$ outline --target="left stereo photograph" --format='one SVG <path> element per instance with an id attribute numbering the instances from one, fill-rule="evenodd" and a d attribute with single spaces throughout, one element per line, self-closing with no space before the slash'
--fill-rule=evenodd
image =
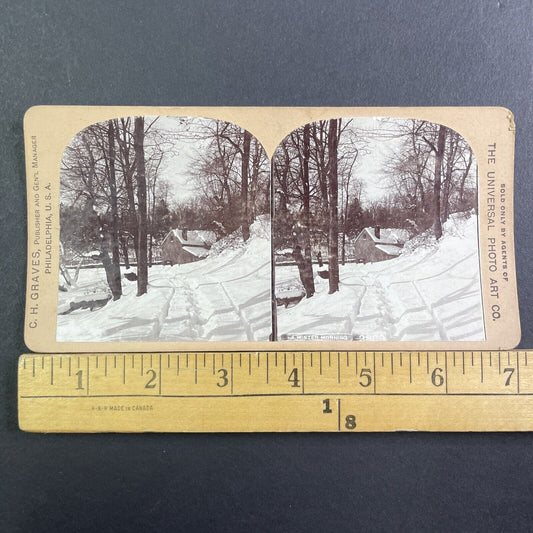
<path id="1" fill-rule="evenodd" d="M 193 117 L 141 116 L 112 119 L 94 124 L 80 131 L 68 144 L 61 159 L 59 220 L 60 230 L 59 274 L 56 341 L 61 342 L 166 341 L 268 341 L 271 333 L 270 166 L 265 152 L 258 140 L 247 131 L 227 122 Z"/>
<path id="2" fill-rule="evenodd" d="M 511 113 L 501 108 L 148 108 L 42 106 L 29 109 L 25 118 L 28 207 L 28 275 L 25 336 L 28 347 L 44 352 L 83 352 L 271 350 L 486 349 L 516 346 L 520 337 L 515 277 L 512 204 L 514 132 Z"/>

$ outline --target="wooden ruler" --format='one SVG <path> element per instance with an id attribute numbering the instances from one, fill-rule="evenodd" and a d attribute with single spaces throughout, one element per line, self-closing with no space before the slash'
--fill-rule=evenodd
<path id="1" fill-rule="evenodd" d="M 458 351 L 454 352 L 266 352 L 251 352 L 84 354 L 25 354 L 19 358 L 19 423 L 22 430 L 40 432 L 222 432 L 319 431 L 338 432 L 414 430 L 433 431 L 520 431 L 533 429 L 533 351 L 485 352 Z"/>

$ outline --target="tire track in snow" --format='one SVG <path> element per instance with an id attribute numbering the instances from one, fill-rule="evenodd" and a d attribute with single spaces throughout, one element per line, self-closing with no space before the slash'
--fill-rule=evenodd
<path id="1" fill-rule="evenodd" d="M 245 330 L 248 341 L 254 341 L 253 332 L 251 326 L 249 322 L 245 317 L 241 311 L 239 306 L 236 304 L 234 300 L 230 295 L 229 291 L 227 290 L 222 282 L 219 282 L 220 287 L 221 287 L 228 299 L 231 305 L 239 317 L 243 326 Z"/>
<path id="2" fill-rule="evenodd" d="M 384 287 L 378 277 L 372 273 L 366 273 L 361 276 L 361 283 L 348 283 L 347 286 L 360 286 L 364 288 L 359 300 L 353 305 L 353 319 L 349 319 L 347 323 L 350 333 L 354 335 L 360 335 L 368 326 L 369 322 L 375 324 L 372 329 L 374 333 L 381 333 L 385 332 L 386 339 L 394 340 L 394 331 L 395 321 L 391 304 L 386 296 Z M 364 315 L 365 308 L 368 301 L 372 302 L 376 309 L 375 319 L 370 322 L 374 315 Z M 365 331 L 365 336 L 372 335 L 373 333 Z"/>
<path id="3" fill-rule="evenodd" d="M 394 329 L 395 331 L 395 324 L 397 321 L 394 317 L 393 308 L 389 300 L 386 296 L 385 290 L 381 281 L 376 277 L 372 285 L 375 289 L 378 300 L 378 304 L 377 304 L 380 315 L 378 322 L 382 327 L 385 332 L 386 338 L 391 340 L 395 340 Z"/>
<path id="4" fill-rule="evenodd" d="M 366 288 L 363 298 L 370 291 L 375 290 L 376 305 L 381 316 L 377 321 L 376 325 L 382 327 L 388 340 L 401 340 L 396 331 L 396 327 L 400 319 L 394 317 L 394 306 L 387 297 L 386 289 L 379 277 L 386 275 L 389 268 L 373 273 L 368 272 L 361 276 L 361 280 L 364 284 Z M 434 305 L 423 296 L 423 291 L 418 287 L 417 283 L 423 281 L 434 279 L 451 272 L 462 263 L 476 256 L 476 251 L 465 256 L 435 273 L 413 280 L 404 280 L 394 281 L 389 285 L 397 285 L 401 286 L 407 284 L 413 287 L 420 299 L 421 305 L 431 318 L 432 323 L 439 333 L 441 340 L 449 340 L 447 335 L 445 326 L 439 318 L 434 309 Z M 355 320 L 360 316 L 362 305 L 360 305 Z M 347 285 L 359 285 L 359 283 L 347 283 Z M 424 260 L 429 256 L 435 255 L 433 250 Z M 414 310 L 407 309 L 406 313 Z M 418 261 L 415 266 L 420 263 L 424 261 Z M 352 333 L 357 333 L 357 331 L 352 330 Z M 354 329 L 358 325 L 354 323 Z"/>
<path id="5" fill-rule="evenodd" d="M 171 303 L 175 298 L 180 298 L 188 303 L 186 307 L 186 312 L 188 316 L 187 320 L 187 329 L 192 340 L 202 339 L 204 334 L 203 329 L 204 322 L 200 313 L 201 307 L 198 303 L 195 295 L 195 291 L 191 288 L 190 284 L 182 277 L 175 276 L 174 278 L 170 278 L 169 281 L 174 288 L 172 298 L 170 298 L 168 302 L 166 318 L 168 318 L 168 313 L 170 309 Z"/>
<path id="6" fill-rule="evenodd" d="M 163 310 L 162 315 L 157 318 L 154 324 L 153 333 L 153 340 L 159 340 L 162 328 L 165 321 L 168 317 L 171 302 L 175 294 L 176 290 L 173 286 L 172 290 L 164 306 L 163 305 Z"/>
<path id="7" fill-rule="evenodd" d="M 427 302 L 423 295 L 421 290 L 418 287 L 416 281 L 411 282 L 413 286 L 417 292 L 424 305 L 430 314 L 433 319 L 434 324 L 438 329 L 441 340 L 449 340 L 446 333 L 446 329 L 434 311 L 432 303 Z"/>

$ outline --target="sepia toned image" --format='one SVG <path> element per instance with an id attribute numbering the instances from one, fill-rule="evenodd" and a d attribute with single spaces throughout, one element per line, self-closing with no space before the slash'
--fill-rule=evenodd
<path id="1" fill-rule="evenodd" d="M 262 146 L 248 131 L 227 122 L 202 118 L 133 116 L 96 123 L 79 132 L 67 146 L 62 157 L 60 183 L 60 249 L 56 339 L 61 342 L 162 341 L 251 341 L 268 340 L 272 329 L 271 304 L 270 165 Z"/>
<path id="2" fill-rule="evenodd" d="M 514 118 L 506 108 L 453 108 L 111 107 L 37 106 L 26 112 L 25 129 L 28 211 L 28 256 L 25 339 L 30 349 L 47 352 L 108 352 L 212 350 L 433 350 L 513 348 L 520 337 L 514 256 L 513 203 Z"/>
<path id="3" fill-rule="evenodd" d="M 287 136 L 277 149 L 273 159 L 274 214 L 273 235 L 277 336 L 278 340 L 411 341 L 483 341 L 485 336 L 480 266 L 477 165 L 472 149 L 462 136 L 442 124 L 414 119 L 356 117 L 322 120 L 304 125 Z"/>

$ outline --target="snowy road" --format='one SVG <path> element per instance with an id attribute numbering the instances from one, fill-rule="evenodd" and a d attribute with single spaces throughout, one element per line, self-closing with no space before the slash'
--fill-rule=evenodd
<path id="1" fill-rule="evenodd" d="M 147 294 L 136 297 L 136 282 L 123 281 L 123 295 L 120 300 L 110 302 L 102 308 L 91 312 L 85 309 L 58 316 L 57 341 L 166 341 L 217 340 L 239 341 L 268 340 L 271 330 L 271 289 L 270 244 L 268 229 L 264 229 L 244 246 L 227 249 L 204 260 L 183 265 L 169 266 L 154 266 L 149 271 L 149 285 Z M 80 284 L 91 288 L 100 287 L 100 291 L 106 291 L 105 275 L 102 269 L 86 269 L 81 275 L 87 279 L 80 279 Z M 69 296 L 60 293 L 60 300 Z"/>
<path id="2" fill-rule="evenodd" d="M 331 335 L 348 336 L 356 340 L 381 341 L 481 340 L 485 339 L 479 270 L 475 216 L 467 221 L 462 221 L 456 226 L 448 225 L 448 233 L 438 245 L 422 247 L 395 259 L 376 263 L 350 264 L 340 267 L 340 291 L 332 295 L 328 294 L 328 280 L 315 277 L 316 295 L 290 308 L 278 307 L 278 334 L 293 340 L 305 335 Z M 276 267 L 276 284 L 298 276 L 296 267 Z"/>

